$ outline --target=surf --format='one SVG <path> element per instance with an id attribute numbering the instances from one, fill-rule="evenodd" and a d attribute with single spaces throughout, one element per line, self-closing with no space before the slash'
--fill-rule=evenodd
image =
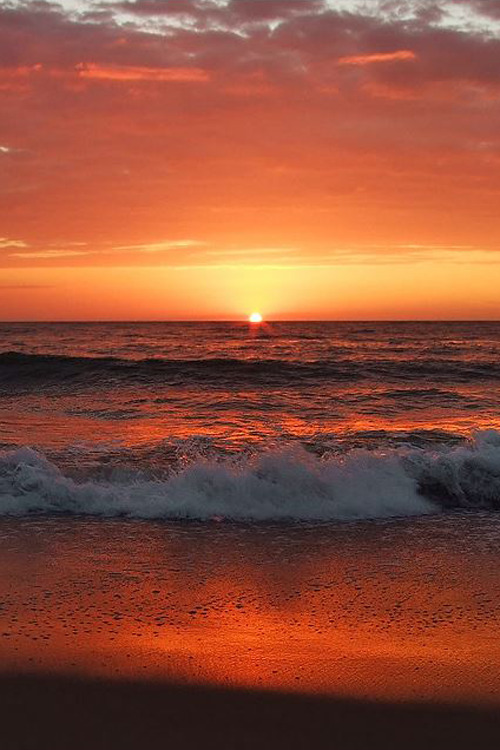
<path id="1" fill-rule="evenodd" d="M 500 510 L 500 432 L 491 430 L 478 433 L 465 445 L 429 450 L 394 449 L 383 452 L 360 450 L 319 458 L 297 447 L 217 460 L 194 456 L 192 462 L 161 479 L 128 478 L 103 481 L 77 481 L 64 473 L 44 455 L 28 447 L 0 454 L 0 515 L 59 514 L 165 520 L 172 519 L 258 521 L 344 521 L 415 516 L 464 509 Z"/>

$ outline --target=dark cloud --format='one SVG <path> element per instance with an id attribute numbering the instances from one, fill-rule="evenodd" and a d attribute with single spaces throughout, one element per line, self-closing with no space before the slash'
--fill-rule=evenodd
<path id="1" fill-rule="evenodd" d="M 500 2 L 497 0 L 469 0 L 470 3 L 474 10 L 485 15 L 495 19 L 500 19 Z"/>
<path id="2" fill-rule="evenodd" d="M 166 15 L 196 15 L 206 10 L 207 8 L 200 7 L 200 3 L 193 0 L 125 0 L 112 5 L 115 9 L 134 14 L 147 16 Z M 210 9 L 214 11 L 217 7 L 214 3 Z"/>
<path id="3" fill-rule="evenodd" d="M 0 73 L 19 79 L 68 72 L 79 78 L 83 66 L 105 66 L 115 70 L 130 66 L 144 71 L 143 79 L 162 77 L 159 71 L 163 68 L 206 70 L 219 73 L 222 82 L 239 71 L 266 71 L 271 75 L 295 76 L 298 82 L 310 82 L 310 74 L 318 75 L 319 67 L 330 64 L 329 79 L 338 58 L 375 55 L 390 55 L 399 50 L 408 50 L 418 58 L 414 66 L 396 65 L 372 72 L 378 78 L 381 74 L 387 83 L 393 74 L 397 85 L 413 86 L 440 81 L 465 81 L 489 84 L 500 84 L 500 40 L 436 27 L 418 20 L 411 22 L 396 21 L 389 23 L 380 18 L 334 12 L 325 8 L 322 2 L 308 1 L 306 14 L 302 0 L 232 0 L 227 7 L 185 0 L 170 2 L 155 0 L 120 3 L 122 8 L 145 14 L 156 12 L 192 14 L 194 26 L 144 31 L 132 26 L 120 26 L 106 18 L 103 22 L 79 22 L 66 16 L 58 6 L 45 3 L 0 9 Z M 247 27 L 248 22 L 271 20 L 278 17 L 282 20 L 277 29 L 266 26 Z M 219 20 L 219 28 L 209 28 L 206 24 L 208 14 Z M 429 12 L 437 9 L 426 4 L 421 10 Z M 237 32 L 243 25 L 246 29 L 245 36 Z M 147 67 L 158 72 L 148 77 Z M 359 84 L 359 79 L 351 79 L 351 85 Z M 169 81 L 168 69 L 163 78 Z"/>
<path id="4" fill-rule="evenodd" d="M 234 12 L 237 16 L 245 21 L 252 21 L 285 19 L 291 16 L 297 16 L 310 15 L 322 12 L 326 10 L 323 0 L 309 0 L 306 3 L 301 0 L 266 0 L 265 2 L 252 0 L 231 0 L 227 9 L 229 13 Z"/>
<path id="5" fill-rule="evenodd" d="M 114 5 L 115 9 L 143 16 L 170 16 L 182 15 L 196 17 L 208 17 L 213 19 L 231 21 L 237 19 L 244 22 L 267 21 L 286 18 L 290 16 L 318 13 L 326 10 L 324 0 L 267 0 L 232 0 L 224 7 L 210 0 L 125 0 Z"/>

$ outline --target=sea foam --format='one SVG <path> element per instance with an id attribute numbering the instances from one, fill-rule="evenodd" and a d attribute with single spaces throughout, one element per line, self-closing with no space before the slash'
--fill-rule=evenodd
<path id="1" fill-rule="evenodd" d="M 238 460 L 212 461 L 198 458 L 186 467 L 161 480 L 109 481 L 77 481 L 65 475 L 43 455 L 29 448 L 0 454 L 0 515 L 22 515 L 34 513 L 59 513 L 108 517 L 119 516 L 148 519 L 179 519 L 290 520 L 319 521 L 367 519 L 420 515 L 439 512 L 447 508 L 500 509 L 500 432 L 489 431 L 480 433 L 466 445 L 437 451 L 395 450 L 379 454 L 367 451 L 353 451 L 344 455 L 319 459 L 301 450 L 293 449 L 270 452 Z"/>

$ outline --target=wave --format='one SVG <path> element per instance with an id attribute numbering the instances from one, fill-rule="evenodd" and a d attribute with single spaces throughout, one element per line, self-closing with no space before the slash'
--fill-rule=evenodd
<path id="1" fill-rule="evenodd" d="M 12 352 L 0 353 L 0 383 L 17 385 L 39 381 L 60 383 L 65 382 L 78 382 L 91 383 L 104 377 L 110 380 L 151 382 L 208 381 L 235 379 L 256 381 L 257 379 L 269 382 L 290 382 L 295 377 L 306 379 L 321 377 L 327 374 L 340 378 L 348 377 L 348 372 L 340 365 L 330 365 L 320 362 L 297 362 L 273 359 L 261 359 L 257 360 L 228 358 L 178 359 L 147 358 L 138 360 L 107 357 L 77 357 L 45 354 L 41 355 Z"/>
<path id="2" fill-rule="evenodd" d="M 278 359 L 241 359 L 229 358 L 173 359 L 150 358 L 137 360 L 108 357 L 83 357 L 41 354 L 28 354 L 12 351 L 0 353 L 0 385 L 9 389 L 41 383 L 58 385 L 75 384 L 91 386 L 104 380 L 115 382 L 166 383 L 207 382 L 211 383 L 240 381 L 271 385 L 300 383 L 324 379 L 353 381 L 374 378 L 387 378 L 406 381 L 418 381 L 426 377 L 449 382 L 466 382 L 479 379 L 500 380 L 500 363 L 496 361 L 465 361 L 441 359 L 409 360 L 374 359 L 362 361 L 339 357 L 327 360 L 298 361 Z"/>
<path id="3" fill-rule="evenodd" d="M 77 481 L 65 475 L 45 457 L 28 447 L 0 455 L 0 515 L 24 515 L 34 513 L 58 513 L 110 517 L 119 516 L 146 519 L 228 519 L 254 521 L 277 520 L 310 521 L 333 521 L 411 516 L 442 512 L 449 508 L 500 509 L 500 433 L 493 431 L 479 433 L 467 445 L 435 451 L 411 451 L 393 450 L 384 454 L 356 451 L 326 459 L 318 459 L 303 451 L 289 450 L 271 452 L 238 460 L 211 461 L 198 458 L 193 463 L 162 480 L 110 481 Z"/>

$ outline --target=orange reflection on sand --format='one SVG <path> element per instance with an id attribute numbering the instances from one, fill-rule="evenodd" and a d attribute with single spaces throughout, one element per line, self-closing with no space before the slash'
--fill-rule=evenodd
<path id="1" fill-rule="evenodd" d="M 1 615 L 3 668 L 45 669 L 113 676 L 143 676 L 156 679 L 352 695 L 445 700 L 495 701 L 500 685 L 500 650 L 495 634 L 500 620 L 498 582 L 484 554 L 479 567 L 470 568 L 473 557 L 448 541 L 453 531 L 431 520 L 384 525 L 368 524 L 306 529 L 229 527 L 215 524 L 175 525 L 117 522 L 51 521 L 7 522 L 15 539 L 17 567 L 9 560 L 10 575 L 1 579 L 2 599 L 10 605 Z M 486 529 L 472 525 L 471 550 Z M 36 560 L 26 546 L 36 540 Z"/>

